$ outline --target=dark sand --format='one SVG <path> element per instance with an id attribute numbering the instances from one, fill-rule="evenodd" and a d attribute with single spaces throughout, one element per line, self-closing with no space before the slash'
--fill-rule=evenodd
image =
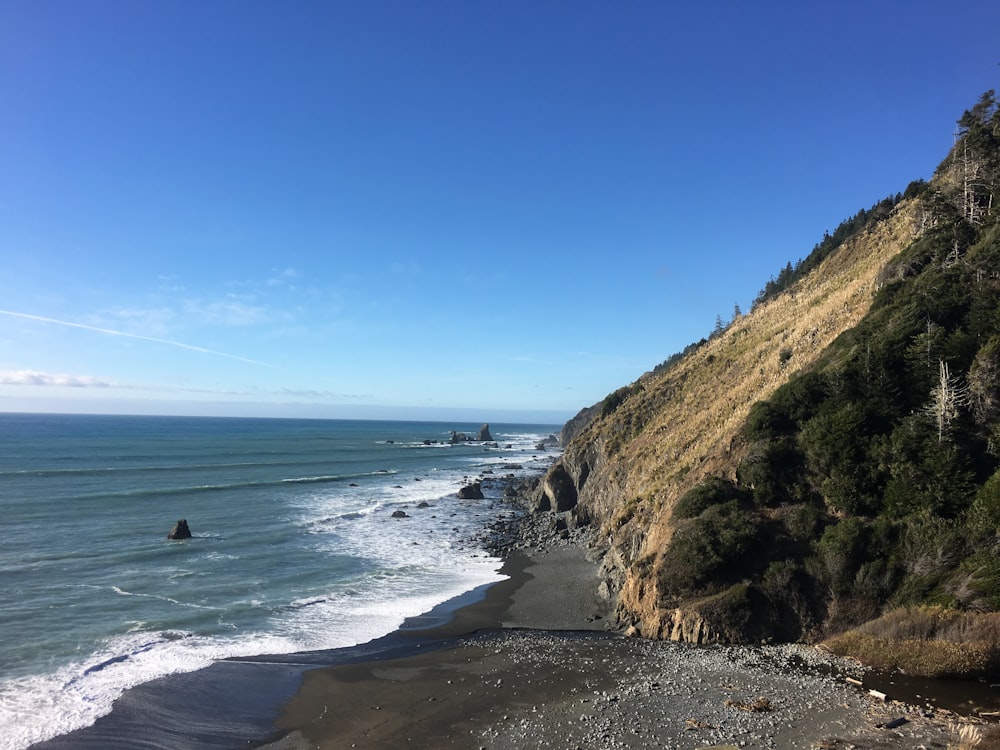
<path id="1" fill-rule="evenodd" d="M 398 631 L 369 643 L 344 649 L 225 661 L 198 672 L 169 676 L 130 690 L 94 725 L 33 746 L 39 750 L 133 750 L 138 747 L 162 750 L 217 750 L 253 746 L 277 750 L 364 748 L 586 748 L 877 748 L 896 749 L 960 747 L 950 719 L 905 705 L 874 700 L 837 672 L 851 667 L 807 647 L 704 648 L 626 638 L 607 632 L 607 604 L 596 597 L 596 564 L 587 559 L 585 546 L 549 540 L 543 548 L 509 554 L 504 570 L 509 579 L 478 590 L 405 623 Z M 764 698 L 769 711 L 744 710 Z M 888 729 L 885 724 L 902 719 L 906 722 Z"/>
<path id="2" fill-rule="evenodd" d="M 412 655 L 311 670 L 275 725 L 286 735 L 265 746 L 270 750 L 365 748 L 483 748 L 513 750 L 528 747 L 577 748 L 946 748 L 958 737 L 948 719 L 908 706 L 874 700 L 836 671 L 850 667 L 807 647 L 707 648 L 629 639 L 605 632 L 607 605 L 596 597 L 596 565 L 586 559 L 584 547 L 569 545 L 512 557 L 504 570 L 512 578 L 490 588 L 483 600 L 460 609 L 450 623 L 411 621 L 401 633 L 415 639 Z M 763 698 L 768 711 L 745 710 Z M 906 721 L 890 729 L 883 725 L 899 718 Z"/>

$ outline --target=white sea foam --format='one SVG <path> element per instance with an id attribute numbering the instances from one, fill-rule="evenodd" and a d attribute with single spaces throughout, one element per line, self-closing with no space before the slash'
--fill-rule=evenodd
<path id="1" fill-rule="evenodd" d="M 445 555 L 426 555 L 408 572 L 379 578 L 373 574 L 358 587 L 347 588 L 338 594 L 293 600 L 287 610 L 273 619 L 271 632 L 200 638 L 187 633 L 150 633 L 136 630 L 116 638 L 86 660 L 70 663 L 52 674 L 27 676 L 0 682 L 0 740 L 0 750 L 16 750 L 89 725 L 111 710 L 113 702 L 127 689 L 168 674 L 195 671 L 224 658 L 345 647 L 368 641 L 397 629 L 406 619 L 423 613 L 444 601 L 489 582 L 500 580 L 497 561 L 482 557 L 442 571 Z M 413 586 L 421 590 L 408 593 Z"/>
<path id="2" fill-rule="evenodd" d="M 198 638 L 185 634 L 169 633 L 153 634 L 133 633 L 113 639 L 102 649 L 85 660 L 71 663 L 50 674 L 25 676 L 0 683 L 0 723 L 5 729 L 0 735 L 0 749 L 16 750 L 91 724 L 99 717 L 109 712 L 114 701 L 127 689 L 165 675 L 201 669 L 222 658 L 272 652 L 286 654 L 296 646 L 283 637 L 262 635 L 236 640 L 217 638 Z"/>
<path id="3" fill-rule="evenodd" d="M 102 504 L 86 505 L 90 544 L 84 549 L 33 554 L 35 566 L 85 562 L 97 577 L 81 579 L 68 588 L 41 593 L 62 602 L 75 631 L 56 644 L 77 643 L 88 656 L 74 659 L 71 650 L 47 661 L 42 638 L 0 683 L 0 750 L 14 750 L 94 723 L 126 689 L 165 675 L 202 669 L 219 659 L 351 646 L 376 638 L 453 597 L 499 579 L 500 560 L 487 556 L 472 540 L 502 508 L 494 500 L 458 500 L 456 490 L 484 470 L 517 463 L 526 471 L 550 461 L 553 453 L 534 453 L 539 434 L 495 432 L 498 449 L 398 440 L 379 447 L 391 458 L 340 469 L 335 451 L 310 460 L 316 467 L 276 460 L 272 466 L 300 468 L 276 482 L 273 475 L 184 484 L 188 487 L 244 488 L 235 496 L 227 489 L 194 495 L 172 495 L 167 516 L 174 519 L 177 502 L 190 503 L 195 539 L 185 543 L 137 542 L 127 535 L 109 536 L 129 526 L 120 518 L 124 507 L 116 494 L 108 521 L 101 523 Z M 79 625 L 85 621 L 91 632 L 110 632 L 99 645 L 76 638 Z M 137 506 L 133 528 L 143 523 L 153 506 Z M 47 636 L 57 640 L 63 632 L 55 621 Z M 273 464 L 249 461 L 248 473 Z M 52 581 L 39 566 L 38 581 Z M 412 449 L 439 448 L 432 454 Z M 407 517 L 392 518 L 401 509 Z"/>

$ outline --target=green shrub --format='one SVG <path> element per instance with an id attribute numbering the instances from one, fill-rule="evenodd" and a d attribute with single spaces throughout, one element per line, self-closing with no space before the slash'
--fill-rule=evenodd
<path id="1" fill-rule="evenodd" d="M 804 499 L 802 496 L 807 489 L 803 484 L 801 478 L 804 472 L 803 459 L 792 440 L 786 438 L 772 441 L 763 441 L 753 444 L 737 469 L 737 478 L 740 486 L 752 491 L 753 502 L 759 506 L 773 506 Z"/>
<path id="2" fill-rule="evenodd" d="M 811 504 L 798 504 L 787 509 L 785 515 L 785 525 L 792 538 L 800 542 L 810 542 L 818 537 L 825 516 L 821 509 Z"/>
<path id="3" fill-rule="evenodd" d="M 643 391 L 645 387 L 638 381 L 630 385 L 619 388 L 605 397 L 601 404 L 600 417 L 607 417 L 613 413 L 630 397 Z"/>
<path id="4" fill-rule="evenodd" d="M 742 509 L 736 500 L 709 507 L 699 517 L 681 522 L 663 555 L 660 571 L 660 581 L 666 591 L 676 594 L 689 594 L 731 583 L 749 573 L 748 564 L 758 536 L 758 524 L 755 515 Z"/>
<path id="5" fill-rule="evenodd" d="M 967 525 L 972 535 L 982 538 L 995 537 L 1000 531 L 1000 472 L 996 472 L 979 488 L 969 512 Z"/>
<path id="6" fill-rule="evenodd" d="M 730 501 L 743 499 L 744 493 L 731 481 L 717 477 L 709 477 L 683 495 L 676 503 L 672 511 L 674 519 L 686 519 L 698 517 L 704 511 L 712 506 L 722 504 Z"/>
<path id="7" fill-rule="evenodd" d="M 868 536 L 868 531 L 864 523 L 856 518 L 847 518 L 828 527 L 824 532 L 817 545 L 817 554 L 823 565 L 833 591 L 839 594 L 850 593 L 855 574 L 865 559 Z"/>
<path id="8" fill-rule="evenodd" d="M 751 407 L 743 427 L 743 435 L 749 442 L 770 440 L 791 431 L 794 426 L 788 416 L 780 411 L 770 402 L 755 402 Z"/>

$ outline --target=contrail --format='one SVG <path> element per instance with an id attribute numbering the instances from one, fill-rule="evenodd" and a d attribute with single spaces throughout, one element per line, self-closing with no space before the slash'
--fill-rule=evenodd
<path id="1" fill-rule="evenodd" d="M 80 329 L 111 335 L 163 344 L 193 351 L 227 358 L 265 367 L 273 367 L 273 365 L 243 357 L 175 341 L 129 333 L 121 331 L 61 320 L 30 314 L 4 310 L 0 310 L 0 314 L 25 319 Z"/>

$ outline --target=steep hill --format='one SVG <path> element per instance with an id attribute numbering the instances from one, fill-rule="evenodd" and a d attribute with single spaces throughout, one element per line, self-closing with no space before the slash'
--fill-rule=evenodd
<path id="1" fill-rule="evenodd" d="M 1000 568 L 991 552 L 1000 539 L 1000 474 L 995 474 L 1000 433 L 1000 210 L 1000 117 L 992 91 L 959 120 L 961 137 L 929 183 L 914 183 L 905 194 L 859 214 L 822 242 L 798 269 L 787 268 L 762 294 L 751 312 L 734 320 L 725 330 L 582 413 L 566 432 L 573 435 L 552 478 L 568 475 L 577 492 L 576 522 L 593 524 L 607 549 L 603 565 L 606 592 L 616 597 L 619 623 L 647 637 L 704 642 L 753 642 L 761 639 L 816 640 L 876 617 L 895 606 L 924 603 L 979 610 L 1000 608 Z"/>

